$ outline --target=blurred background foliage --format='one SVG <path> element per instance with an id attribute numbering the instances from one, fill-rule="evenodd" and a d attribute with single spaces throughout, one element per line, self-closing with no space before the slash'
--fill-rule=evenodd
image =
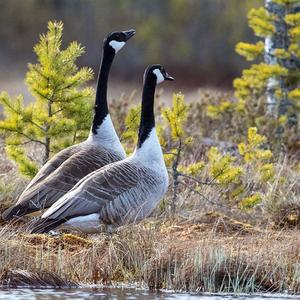
<path id="1" fill-rule="evenodd" d="M 0 28 L 0 38 L 1 42 L 0 53 L 0 86 L 3 72 L 19 72 L 22 78 L 27 66 L 27 62 L 36 60 L 31 48 L 38 40 L 39 34 L 45 31 L 48 20 L 60 20 L 64 22 L 65 30 L 65 45 L 76 39 L 86 47 L 86 54 L 81 58 L 79 63 L 97 69 L 100 59 L 100 49 L 102 40 L 106 33 L 115 30 L 133 28 L 137 30 L 137 36 L 130 42 L 130 46 L 120 53 L 120 57 L 114 67 L 114 74 L 118 74 L 120 80 L 125 81 L 139 82 L 143 71 L 146 64 L 162 62 L 181 84 L 187 87 L 205 85 L 220 88 L 231 88 L 233 79 L 240 75 L 242 69 L 247 66 L 243 59 L 236 54 L 234 49 L 237 42 L 255 40 L 247 24 L 247 13 L 249 9 L 263 4 L 263 0 L 150 0 L 25 0 L 0 0 L 1 9 Z"/>

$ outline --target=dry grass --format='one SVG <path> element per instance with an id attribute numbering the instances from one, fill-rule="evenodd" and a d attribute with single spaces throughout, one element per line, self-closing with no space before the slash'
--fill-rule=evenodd
<path id="1" fill-rule="evenodd" d="M 0 212 L 9 207 L 13 203 L 14 203 L 18 196 L 24 188 L 28 180 L 27 180 L 19 175 L 17 169 L 13 163 L 7 159 L 5 154 L 4 145 L 0 138 Z M 0 226 L 2 220 L 0 217 Z"/>
<path id="2" fill-rule="evenodd" d="M 2 228 L 0 235 L 0 274 L 4 274 L 8 270 L 24 270 L 28 272 L 45 272 L 56 276 L 63 282 L 72 282 L 104 284 L 123 283 L 137 283 L 142 286 L 147 286 L 152 289 L 163 288 L 190 291 L 221 292 L 281 292 L 300 293 L 300 240 L 299 231 L 262 231 L 249 226 L 231 224 L 233 220 L 224 220 L 213 215 L 208 229 L 210 214 L 202 217 L 207 219 L 207 225 L 201 222 L 178 220 L 172 223 L 155 220 L 149 220 L 143 224 L 129 225 L 122 228 L 111 237 L 101 234 L 88 237 L 80 237 L 69 234 L 58 237 L 50 237 L 43 235 L 27 235 L 22 233 L 24 228 L 16 231 L 16 227 L 7 226 Z"/>

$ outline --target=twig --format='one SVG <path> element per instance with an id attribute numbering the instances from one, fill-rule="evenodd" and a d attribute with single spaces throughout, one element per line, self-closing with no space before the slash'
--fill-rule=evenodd
<path id="1" fill-rule="evenodd" d="M 192 176 L 179 172 L 178 171 L 178 176 L 184 177 L 192 180 L 198 183 L 198 184 L 207 185 L 218 185 L 218 183 L 213 183 L 213 181 L 217 178 L 214 178 L 209 181 L 201 181 L 197 179 Z"/>
<path id="2" fill-rule="evenodd" d="M 177 155 L 177 153 L 169 152 L 164 152 L 164 154 L 171 155 Z"/>
<path id="3" fill-rule="evenodd" d="M 52 116 L 64 110 L 62 109 L 58 109 L 58 110 L 52 113 Z"/>
<path id="4" fill-rule="evenodd" d="M 39 140 L 34 139 L 30 137 L 22 132 L 11 129 L 5 128 L 2 129 L 4 130 L 16 133 L 22 135 L 28 139 L 32 142 L 40 143 L 41 144 L 45 146 L 45 143 Z"/>
<path id="5" fill-rule="evenodd" d="M 213 205 L 223 207 L 227 209 L 228 209 L 228 207 L 220 203 L 217 203 L 211 200 L 207 197 L 196 190 L 190 187 L 190 186 L 183 182 L 179 181 L 179 185 L 180 184 L 186 187 L 187 188 L 191 191 L 197 194 L 207 201 L 209 203 Z"/>

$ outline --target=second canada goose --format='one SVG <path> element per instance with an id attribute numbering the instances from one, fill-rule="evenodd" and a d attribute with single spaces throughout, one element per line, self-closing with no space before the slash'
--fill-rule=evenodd
<path id="1" fill-rule="evenodd" d="M 67 228 L 74 228 L 87 233 L 97 232 L 101 224 L 109 226 L 118 225 L 139 220 L 148 216 L 154 209 L 166 192 L 168 187 L 168 175 L 161 147 L 155 129 L 155 121 L 153 108 L 154 102 L 154 94 L 156 85 L 165 80 L 175 80 L 168 75 L 162 66 L 158 65 L 152 65 L 146 69 L 144 77 L 144 83 L 142 99 L 141 121 L 140 123 L 137 147 L 131 156 L 121 161 L 110 164 L 88 175 L 79 182 L 76 186 L 53 205 L 42 215 L 41 219 L 33 223 L 31 233 L 45 233 L 63 224 Z"/>
<path id="2" fill-rule="evenodd" d="M 29 184 L 19 198 L 16 204 L 5 211 L 2 215 L 3 220 L 9 220 L 15 217 L 19 217 L 51 206 L 54 203 L 68 191 L 82 178 L 93 171 L 110 163 L 124 159 L 126 155 L 115 130 L 109 114 L 107 100 L 107 85 L 109 73 L 113 60 L 116 54 L 136 32 L 133 29 L 127 31 L 113 32 L 104 39 L 103 46 L 103 54 L 98 79 L 95 103 L 95 112 L 91 129 L 90 134 L 87 140 L 81 143 L 74 145 L 63 150 L 57 154 L 45 164 Z"/>

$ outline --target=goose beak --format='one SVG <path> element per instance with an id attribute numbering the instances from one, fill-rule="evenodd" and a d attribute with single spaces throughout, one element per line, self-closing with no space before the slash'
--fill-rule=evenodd
<path id="1" fill-rule="evenodd" d="M 123 33 L 124 33 L 126 37 L 126 41 L 128 41 L 131 37 L 135 35 L 135 30 L 131 29 L 132 30 L 123 31 Z"/>
<path id="2" fill-rule="evenodd" d="M 167 73 L 165 75 L 165 80 L 172 81 L 176 80 L 175 79 Z"/>

